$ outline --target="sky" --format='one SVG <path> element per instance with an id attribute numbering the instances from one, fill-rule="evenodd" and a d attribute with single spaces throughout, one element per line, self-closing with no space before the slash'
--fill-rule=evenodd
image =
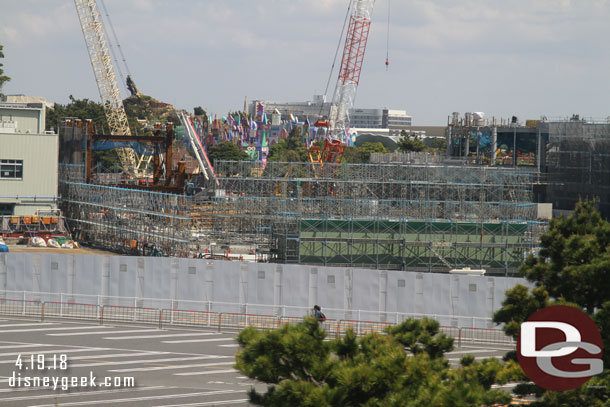
<path id="1" fill-rule="evenodd" d="M 577 113 L 584 117 L 607 118 L 610 114 L 610 0 L 376 0 L 355 107 L 401 109 L 413 117 L 413 125 L 445 125 L 451 112 L 485 112 L 486 117 L 531 119 L 567 117 Z M 200 105 L 209 113 L 222 115 L 242 108 L 244 100 L 307 101 L 325 91 L 349 0 L 104 0 L 131 74 L 141 92 L 188 111 Z M 65 104 L 72 97 L 100 100 L 73 0 L 0 0 L 0 45 L 4 45 L 4 72 L 13 79 L 3 86 L 3 93 L 45 97 L 49 101 Z M 332 99 L 339 60 L 332 76 L 327 98 Z M 386 52 L 389 56 L 389 70 L 385 67 Z"/>

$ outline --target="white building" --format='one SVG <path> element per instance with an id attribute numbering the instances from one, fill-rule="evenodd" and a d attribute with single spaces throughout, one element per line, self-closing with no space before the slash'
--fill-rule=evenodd
<path id="1" fill-rule="evenodd" d="M 33 103 L 21 102 L 5 102 L 0 102 L 0 215 L 13 215 L 26 216 L 35 215 L 38 210 L 45 211 L 57 209 L 58 191 L 58 135 L 52 132 L 45 132 L 45 101 Z"/>
<path id="2" fill-rule="evenodd" d="M 251 102 L 248 113 L 254 116 L 256 113 L 256 106 L 261 102 L 264 106 L 264 111 L 268 116 L 277 110 L 281 115 L 282 119 L 286 119 L 291 115 L 304 122 L 307 117 L 312 123 L 321 118 L 327 118 L 329 114 L 331 103 L 326 101 L 325 95 L 314 95 L 313 101 L 301 102 L 280 102 L 259 100 L 255 100 Z M 381 109 L 371 109 L 355 108 L 350 110 L 349 115 L 350 128 L 385 129 L 396 129 L 398 130 L 410 127 L 412 122 L 412 117 L 408 115 L 406 111 L 385 108 Z"/>

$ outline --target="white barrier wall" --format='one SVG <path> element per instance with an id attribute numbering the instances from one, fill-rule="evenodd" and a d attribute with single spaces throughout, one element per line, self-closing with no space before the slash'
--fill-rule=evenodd
<path id="1" fill-rule="evenodd" d="M 484 318 L 489 318 L 501 305 L 506 290 L 517 284 L 528 284 L 525 279 L 517 278 L 474 276 L 342 268 L 171 258 L 26 253 L 0 253 L 0 297 L 12 292 L 62 293 L 68 295 L 71 301 L 83 301 L 97 297 L 101 305 L 107 304 L 146 307 L 302 316 L 305 309 L 317 304 L 324 308 L 328 317 L 340 319 L 384 320 L 389 313 L 411 313 Z M 50 301 L 58 297 L 40 296 L 39 300 Z"/>

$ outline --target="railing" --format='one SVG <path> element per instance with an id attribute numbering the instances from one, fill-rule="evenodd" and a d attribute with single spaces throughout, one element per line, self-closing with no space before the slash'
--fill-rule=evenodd
<path id="1" fill-rule="evenodd" d="M 108 322 L 132 323 L 162 326 L 210 328 L 220 331 L 228 329 L 240 329 L 250 326 L 263 329 L 277 329 L 283 325 L 300 323 L 310 310 L 304 307 L 297 307 L 204 302 L 117 297 L 25 292 L 5 292 L 4 296 L 0 296 L 0 314 L 17 316 L 34 317 L 43 321 L 47 318 L 57 318 L 95 321 L 101 324 Z M 384 313 L 356 310 L 349 310 L 350 318 L 333 318 L 331 314 L 340 311 L 345 314 L 345 310 L 324 309 L 325 314 L 330 317 L 322 325 L 330 336 L 340 337 L 350 328 L 359 336 L 375 332 L 382 333 L 386 327 L 397 324 L 408 318 L 420 319 L 426 317 L 434 319 L 447 318 L 451 319 L 451 325 L 441 324 L 440 331 L 456 339 L 458 345 L 463 342 L 482 343 L 513 344 L 513 339 L 505 334 L 501 329 L 476 327 L 478 320 L 489 321 L 483 318 L 461 317 L 427 314 Z M 81 302 L 83 297 L 88 297 L 97 301 Z M 271 307 L 277 312 L 261 312 L 266 308 Z M 458 326 L 459 321 L 468 321 L 468 325 Z M 366 317 L 374 315 L 382 317 L 377 320 Z M 228 308 L 242 308 L 243 312 Z M 226 310 L 218 311 L 219 306 Z"/>

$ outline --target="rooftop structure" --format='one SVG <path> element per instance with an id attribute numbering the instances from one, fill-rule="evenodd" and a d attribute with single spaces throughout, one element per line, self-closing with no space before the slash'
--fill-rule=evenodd
<path id="1" fill-rule="evenodd" d="M 45 131 L 45 104 L 41 102 L 34 103 L 16 102 L 1 102 L 0 107 L 0 215 L 17 215 L 27 216 L 36 215 L 38 211 L 53 211 L 57 209 L 58 191 L 58 139 L 57 134 Z"/>

